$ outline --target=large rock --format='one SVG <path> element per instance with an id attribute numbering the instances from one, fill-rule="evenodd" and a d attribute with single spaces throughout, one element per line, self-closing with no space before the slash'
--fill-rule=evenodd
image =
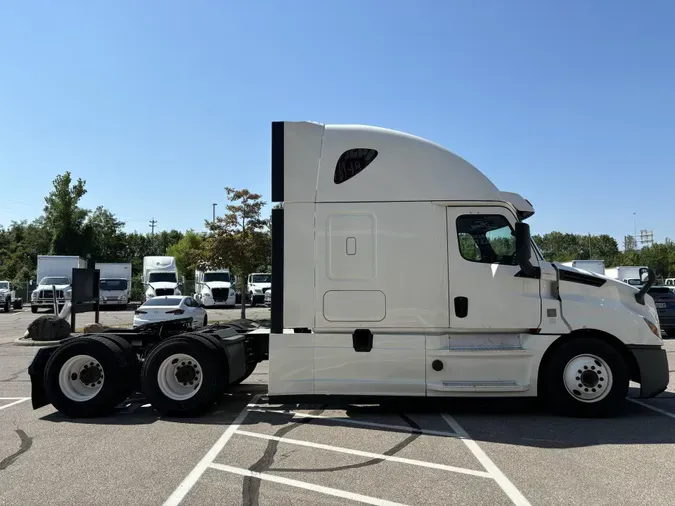
<path id="1" fill-rule="evenodd" d="M 105 331 L 107 328 L 101 324 L 99 323 L 90 323 L 86 325 L 85 325 L 83 329 L 83 333 L 97 333 Z"/>
<path id="2" fill-rule="evenodd" d="M 70 335 L 70 324 L 65 320 L 59 318 L 53 315 L 44 315 L 37 318 L 28 325 L 28 335 L 32 340 L 39 341 L 54 341 L 64 339 Z"/>

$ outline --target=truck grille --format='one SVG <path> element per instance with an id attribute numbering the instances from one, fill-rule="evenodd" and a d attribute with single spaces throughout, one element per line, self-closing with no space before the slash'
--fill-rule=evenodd
<path id="1" fill-rule="evenodd" d="M 173 289 L 157 289 L 156 291 L 156 295 L 159 296 L 167 296 L 175 294 Z"/>
<path id="2" fill-rule="evenodd" d="M 53 291 L 51 290 L 42 290 L 40 293 L 40 298 L 46 299 L 45 298 L 53 299 Z M 56 295 L 57 299 L 63 299 L 64 295 L 63 290 L 57 290 L 57 291 Z"/>
<path id="3" fill-rule="evenodd" d="M 229 293 L 229 289 L 225 288 L 215 288 L 213 289 L 212 290 L 213 298 L 219 300 L 226 300 L 228 297 Z"/>

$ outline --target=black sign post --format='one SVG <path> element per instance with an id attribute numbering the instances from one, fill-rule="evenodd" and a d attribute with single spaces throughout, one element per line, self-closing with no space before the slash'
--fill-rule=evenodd
<path id="1" fill-rule="evenodd" d="M 95 312 L 95 322 L 99 323 L 100 308 L 99 303 L 100 273 L 99 269 L 87 268 L 73 268 L 72 273 L 71 318 L 71 332 L 75 332 L 76 324 L 76 313 L 91 310 L 92 305 Z"/>

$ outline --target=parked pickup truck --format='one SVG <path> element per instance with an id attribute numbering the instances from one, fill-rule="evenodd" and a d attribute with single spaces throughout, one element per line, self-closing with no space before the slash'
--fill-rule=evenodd
<path id="1" fill-rule="evenodd" d="M 16 297 L 15 287 L 8 281 L 0 281 L 0 307 L 6 312 L 10 312 L 11 309 L 20 309 L 23 307 L 23 303 L 22 299 Z"/>

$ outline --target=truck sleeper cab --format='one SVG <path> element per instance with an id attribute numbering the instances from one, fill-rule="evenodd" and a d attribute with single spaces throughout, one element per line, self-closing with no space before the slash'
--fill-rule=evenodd
<path id="1" fill-rule="evenodd" d="M 656 396 L 668 386 L 668 367 L 654 301 L 646 292 L 654 281 L 653 271 L 641 290 L 596 273 L 545 261 L 523 220 L 535 213 L 530 203 L 515 193 L 499 191 L 487 177 L 471 164 L 435 143 L 401 132 L 362 125 L 326 125 L 310 122 L 275 122 L 272 126 L 272 200 L 284 206 L 273 210 L 272 226 L 274 287 L 269 352 L 269 399 L 286 402 L 319 396 L 352 397 L 539 396 L 558 412 L 595 417 L 616 412 L 624 402 L 630 379 L 640 383 L 642 397 Z"/>

